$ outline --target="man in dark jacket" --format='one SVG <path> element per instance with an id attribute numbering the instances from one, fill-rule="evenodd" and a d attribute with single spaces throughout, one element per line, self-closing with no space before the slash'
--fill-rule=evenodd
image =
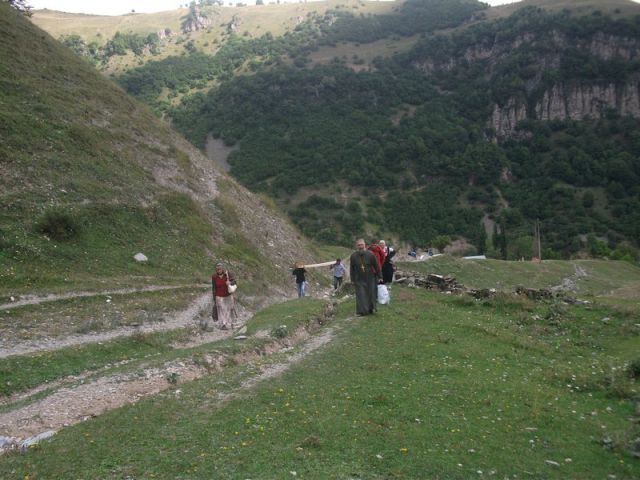
<path id="1" fill-rule="evenodd" d="M 350 280 L 355 285 L 356 301 L 356 313 L 359 315 L 373 314 L 376 308 L 377 286 L 379 280 L 381 280 L 381 270 L 378 260 L 374 254 L 366 249 L 366 245 L 363 239 L 356 240 L 356 251 L 350 256 Z"/>

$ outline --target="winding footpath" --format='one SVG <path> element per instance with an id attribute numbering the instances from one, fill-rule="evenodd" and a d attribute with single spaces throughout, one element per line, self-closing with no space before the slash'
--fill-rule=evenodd
<path id="1" fill-rule="evenodd" d="M 157 322 L 136 326 L 122 327 L 105 332 L 71 335 L 59 338 L 48 338 L 10 344 L 0 340 L 0 359 L 15 355 L 22 355 L 40 352 L 57 350 L 63 348 L 91 343 L 105 342 L 118 337 L 130 336 L 135 334 L 171 330 L 186 327 L 194 323 L 199 314 L 211 308 L 212 299 L 211 292 L 202 294 L 183 311 L 176 314 L 163 322 Z M 140 289 L 126 289 L 95 292 L 78 292 L 59 295 L 50 295 L 43 297 L 35 297 L 6 304 L 0 305 L 0 311 L 27 305 L 33 305 L 65 299 L 94 296 L 99 296 L 156 291 L 183 288 L 183 286 L 152 286 Z M 244 310 L 239 313 L 242 319 L 246 320 L 248 313 Z"/>
<path id="2" fill-rule="evenodd" d="M 227 359 L 214 355 L 205 355 L 205 365 L 197 364 L 188 359 L 171 361 L 159 366 L 142 366 L 129 373 L 111 373 L 108 368 L 69 377 L 41 385 L 29 391 L 23 392 L 1 400 L 0 404 L 6 411 L 0 414 L 0 453 L 17 449 L 25 450 L 31 445 L 51 436 L 61 429 L 103 414 L 111 410 L 172 388 L 176 396 L 181 393 L 167 379 L 171 376 L 179 379 L 180 384 L 194 380 L 222 369 Z M 89 343 L 107 341 L 117 337 L 155 331 L 194 327 L 194 332 L 199 326 L 199 319 L 208 314 L 212 301 L 210 292 L 206 292 L 199 296 L 185 309 L 164 322 L 132 327 L 126 327 L 99 334 L 75 335 L 36 342 L 25 342 L 0 349 L 0 358 L 16 355 L 52 350 Z M 281 341 L 273 342 L 267 353 L 286 350 L 297 344 L 303 345 L 284 360 L 262 368 L 261 372 L 253 376 L 232 393 L 219 394 L 218 403 L 229 401 L 261 382 L 279 375 L 311 353 L 330 342 L 336 327 L 331 327 L 314 336 L 303 329 Z M 23 300 L 19 305 L 29 305 L 75 297 L 168 289 L 181 287 L 156 287 L 141 289 L 114 290 L 107 292 L 78 292 L 74 294 L 54 295 Z M 209 332 L 197 332 L 189 341 L 188 347 L 219 341 L 236 336 L 239 332 L 216 330 Z M 244 325 L 252 313 L 243 308 L 239 313 L 239 325 Z M 242 357 L 238 362 L 247 363 L 261 356 L 257 354 Z M 14 302 L 10 305 L 15 308 L 19 302 Z M 38 398 L 46 391 L 44 398 Z"/>

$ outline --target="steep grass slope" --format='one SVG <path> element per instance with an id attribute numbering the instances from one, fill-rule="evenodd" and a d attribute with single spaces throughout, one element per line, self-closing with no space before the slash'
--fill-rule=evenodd
<path id="1" fill-rule="evenodd" d="M 205 280 L 213 258 L 227 260 L 264 291 L 264 286 L 281 283 L 285 266 L 297 259 L 309 259 L 309 248 L 287 222 L 230 179 L 214 171 L 213 164 L 161 122 L 151 112 L 20 15 L 1 4 L 0 13 L 0 225 L 0 299 L 19 294 L 78 289 L 94 289 L 151 284 L 193 283 Z M 140 265 L 131 257 L 142 251 L 150 260 Z"/>

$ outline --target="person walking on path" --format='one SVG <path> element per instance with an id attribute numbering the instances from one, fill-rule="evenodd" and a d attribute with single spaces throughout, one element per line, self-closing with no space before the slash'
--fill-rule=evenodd
<path id="1" fill-rule="evenodd" d="M 225 268 L 223 263 L 216 263 L 215 272 L 212 276 L 212 289 L 214 302 L 212 316 L 214 321 L 219 322 L 219 329 L 226 330 L 234 327 L 233 322 L 236 316 L 235 301 L 233 294 L 236 288 L 236 283 L 235 276 Z"/>
<path id="2" fill-rule="evenodd" d="M 385 261 L 385 257 L 386 255 L 384 247 L 384 241 L 377 243 L 374 241 L 367 249 L 372 252 L 375 256 L 378 262 L 379 268 L 381 269 Z"/>
<path id="3" fill-rule="evenodd" d="M 297 287 L 298 298 L 303 298 L 305 295 L 305 285 L 306 281 L 305 276 L 306 271 L 303 264 L 299 263 L 296 263 L 295 267 L 292 271 L 292 276 L 294 274 Z"/>
<path id="4" fill-rule="evenodd" d="M 386 242 L 384 240 L 380 240 L 379 244 L 383 249 L 385 253 L 385 258 L 384 262 L 382 266 L 382 275 L 384 284 L 390 284 L 393 282 L 393 278 L 395 270 L 395 266 L 392 260 L 395 254 L 395 250 L 391 247 L 386 246 Z"/>
<path id="5" fill-rule="evenodd" d="M 366 245 L 364 239 L 358 239 L 355 244 L 356 250 L 350 257 L 350 281 L 354 284 L 356 296 L 356 314 L 363 315 L 373 314 L 376 309 L 377 286 L 378 280 L 381 280 L 381 272 L 378 260 L 374 254 L 366 249 Z"/>
<path id="6" fill-rule="evenodd" d="M 333 281 L 333 285 L 334 291 L 338 289 L 341 285 L 343 281 L 346 270 L 344 266 L 341 262 L 341 258 L 337 258 L 335 264 L 331 265 L 329 268 L 333 270 L 334 277 Z"/>

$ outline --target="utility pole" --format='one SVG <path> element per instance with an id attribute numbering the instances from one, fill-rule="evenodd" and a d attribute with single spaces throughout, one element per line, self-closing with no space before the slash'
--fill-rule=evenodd
<path id="1" fill-rule="evenodd" d="M 536 256 L 539 262 L 542 260 L 541 249 L 541 245 L 540 224 L 539 219 L 536 219 L 534 230 L 534 249 L 536 252 Z"/>

